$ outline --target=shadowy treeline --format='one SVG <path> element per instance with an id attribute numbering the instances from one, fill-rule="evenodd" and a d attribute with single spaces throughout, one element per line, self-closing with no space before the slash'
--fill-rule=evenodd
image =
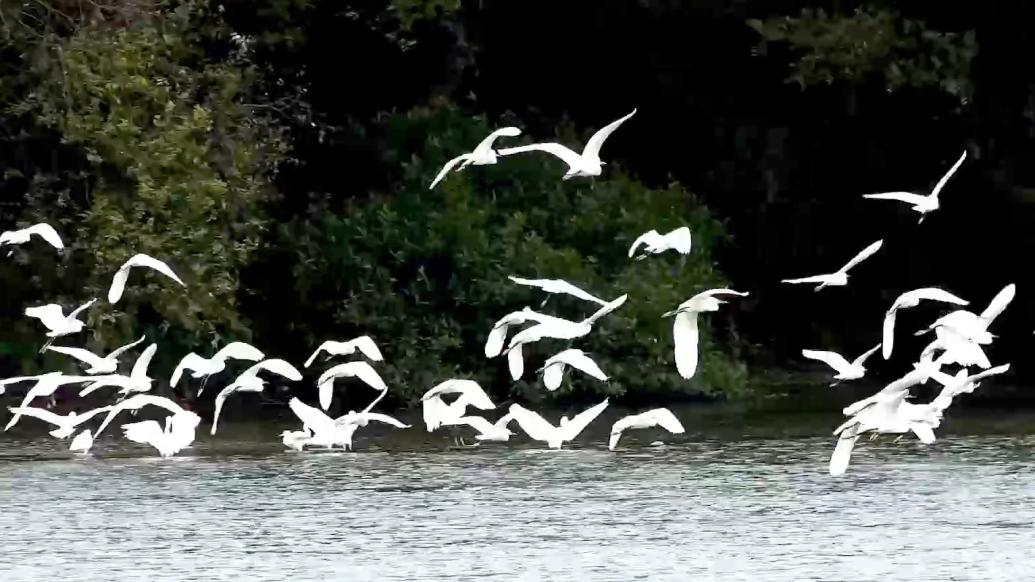
<path id="1" fill-rule="evenodd" d="M 882 313 L 900 291 L 938 285 L 968 298 L 978 311 L 1006 283 L 1018 283 L 1018 298 L 994 328 L 993 363 L 1013 362 L 1014 382 L 1029 382 L 1035 307 L 1025 263 L 1035 198 L 1035 68 L 1026 65 L 1035 46 L 1028 3 L 804 2 L 515 2 L 264 0 L 67 2 L 4 3 L 0 11 L 0 224 L 49 219 L 73 243 L 61 258 L 31 247 L 0 266 L 0 368 L 11 373 L 69 364 L 35 354 L 42 331 L 20 311 L 39 302 L 77 303 L 101 293 L 117 262 L 140 250 L 168 259 L 190 284 L 188 295 L 154 282 L 128 293 L 125 307 L 90 311 L 90 333 L 72 343 L 107 349 L 144 331 L 162 344 L 152 376 L 164 377 L 183 353 L 246 338 L 271 354 L 300 362 L 320 340 L 367 333 L 384 345 L 386 378 L 405 400 L 450 375 L 472 376 L 491 385 L 497 395 L 532 397 L 542 392 L 533 378 L 512 385 L 499 362 L 480 356 L 485 331 L 505 311 L 539 303 L 539 295 L 505 285 L 506 274 L 569 278 L 608 298 L 629 291 L 630 303 L 583 346 L 616 380 L 608 387 L 577 379 L 565 391 L 578 396 L 605 390 L 645 401 L 705 396 L 766 396 L 776 391 L 764 370 L 800 367 L 801 348 L 835 349 L 852 356 L 879 342 Z M 470 148 L 492 127 L 519 125 L 528 139 L 573 142 L 636 107 L 638 112 L 604 147 L 605 175 L 591 182 L 560 183 L 561 165 L 536 155 L 451 176 L 433 193 L 425 189 L 443 161 Z M 671 331 L 660 313 L 709 285 L 726 284 L 753 295 L 706 319 L 702 374 L 689 383 L 677 379 L 671 359 Z M 695 231 L 695 249 L 685 265 L 670 256 L 630 266 L 624 258 L 629 242 L 645 229 L 686 225 Z M 942 194 L 942 208 L 920 224 L 904 204 L 862 200 L 863 193 L 894 190 L 928 191 L 964 149 L 970 158 Z M 893 361 L 870 366 L 876 378 L 898 377 L 925 344 L 910 334 L 939 313 L 924 307 L 901 316 Z M 821 291 L 778 284 L 780 279 L 831 271 L 878 237 L 885 249 L 855 270 L 849 287 Z M 549 308 L 576 318 L 580 306 L 552 300 Z M 757 373 L 746 382 L 743 362 Z"/>

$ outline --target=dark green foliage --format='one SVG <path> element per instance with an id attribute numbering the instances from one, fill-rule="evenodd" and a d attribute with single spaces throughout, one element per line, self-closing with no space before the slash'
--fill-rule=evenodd
<path id="1" fill-rule="evenodd" d="M 606 385 L 574 375 L 564 391 L 658 394 L 693 393 L 732 395 L 744 385 L 745 371 L 714 345 L 704 323 L 702 369 L 690 383 L 678 378 L 672 361 L 671 320 L 659 316 L 699 290 L 725 284 L 710 252 L 725 237 L 722 225 L 677 183 L 663 189 L 650 189 L 615 167 L 608 167 L 604 177 L 590 181 L 561 182 L 564 166 L 548 156 L 533 154 L 508 158 L 496 166 L 472 167 L 449 176 L 432 192 L 426 187 L 446 160 L 471 148 L 493 129 L 482 119 L 472 119 L 449 107 L 396 116 L 387 120 L 388 154 L 403 167 L 403 177 L 392 191 L 323 215 L 318 225 L 299 225 L 289 233 L 298 243 L 295 277 L 298 299 L 309 304 L 313 344 L 327 337 L 367 333 L 383 344 L 390 383 L 410 399 L 440 380 L 459 374 L 490 383 L 498 395 L 509 391 L 505 359 L 485 360 L 481 348 L 494 320 L 526 305 L 537 309 L 545 294 L 509 282 L 507 275 L 566 279 L 607 300 L 628 292 L 629 301 L 574 344 L 592 354 L 613 380 Z M 628 246 L 641 233 L 653 227 L 663 232 L 687 224 L 694 233 L 694 250 L 686 260 L 672 253 L 637 262 L 626 257 Z M 565 297 L 552 297 L 543 310 L 575 320 L 592 313 L 593 305 Z M 526 351 L 526 381 L 537 383 L 534 372 L 546 357 L 563 348 L 567 342 L 545 342 Z M 540 393 L 521 382 L 512 390 Z M 576 143 L 582 139 L 568 132 L 561 140 Z"/>

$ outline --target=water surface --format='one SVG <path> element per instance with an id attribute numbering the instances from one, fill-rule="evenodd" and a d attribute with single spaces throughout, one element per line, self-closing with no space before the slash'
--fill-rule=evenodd
<path id="1" fill-rule="evenodd" d="M 229 434 L 203 438 L 183 456 L 157 460 L 147 448 L 111 439 L 99 443 L 95 457 L 75 458 L 50 438 L 0 437 L 0 531 L 5 532 L 0 562 L 3 580 L 403 580 L 862 580 L 1030 580 L 1035 557 L 1035 436 L 944 431 L 936 445 L 924 446 L 914 440 L 861 442 L 846 477 L 834 479 L 825 474 L 831 439 L 760 429 L 694 432 L 676 438 L 655 432 L 624 440 L 625 448 L 612 454 L 604 448 L 605 425 L 570 450 L 544 451 L 525 441 L 467 449 L 449 448 L 448 437 L 418 431 L 361 433 L 355 453 L 285 453 L 272 436 L 283 427 L 260 424 L 226 428 Z M 664 448 L 647 446 L 659 436 L 669 443 Z"/>

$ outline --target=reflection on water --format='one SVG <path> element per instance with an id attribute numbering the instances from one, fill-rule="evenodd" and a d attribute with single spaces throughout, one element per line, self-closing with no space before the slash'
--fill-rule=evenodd
<path id="1" fill-rule="evenodd" d="M 665 435 L 666 447 L 645 447 L 661 433 L 629 435 L 621 451 L 609 453 L 598 435 L 574 450 L 542 451 L 527 443 L 447 449 L 448 437 L 416 430 L 357 439 L 358 453 L 287 453 L 271 437 L 281 426 L 252 425 L 198 444 L 184 456 L 171 459 L 146 458 L 149 449 L 108 439 L 99 445 L 103 456 L 75 459 L 51 439 L 0 438 L 0 531 L 5 532 L 0 563 L 4 581 L 161 579 L 166 580 L 704 580 L 1026 580 L 1035 561 L 1035 437 L 1013 435 L 949 434 L 928 448 L 913 440 L 860 442 L 848 474 L 836 480 L 825 474 L 831 439 L 813 436 L 766 438 L 694 433 L 675 438 Z"/>

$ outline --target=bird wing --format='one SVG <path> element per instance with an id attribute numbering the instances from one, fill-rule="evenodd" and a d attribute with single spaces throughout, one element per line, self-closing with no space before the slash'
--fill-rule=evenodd
<path id="1" fill-rule="evenodd" d="M 1002 289 L 991 301 L 984 311 L 980 314 L 980 318 L 986 328 L 997 317 L 1002 313 L 1014 298 L 1016 290 L 1016 285 L 1011 283 Z"/>
<path id="2" fill-rule="evenodd" d="M 960 157 L 955 163 L 943 176 L 937 183 L 931 193 L 931 196 L 937 197 L 948 181 L 958 170 L 964 161 L 967 155 L 965 150 Z"/>
<path id="3" fill-rule="evenodd" d="M 103 364 L 105 358 L 99 356 L 88 350 L 80 348 L 59 346 L 51 346 L 46 348 L 47 351 L 59 353 L 70 356 L 93 367 Z"/>
<path id="4" fill-rule="evenodd" d="M 605 140 L 623 123 L 634 115 L 637 111 L 635 108 L 632 112 L 605 126 L 592 135 L 588 141 L 582 153 L 582 157 L 588 160 L 599 161 L 599 152 Z"/>
<path id="5" fill-rule="evenodd" d="M 120 300 L 125 288 L 129 275 L 130 265 L 126 263 L 116 271 L 113 276 L 111 284 L 109 288 L 107 298 L 110 303 L 114 304 Z"/>
<path id="6" fill-rule="evenodd" d="M 576 438 L 586 427 L 591 422 L 602 413 L 609 403 L 609 399 L 605 398 L 602 402 L 576 415 L 572 418 L 560 429 L 564 431 L 564 440 L 570 441 Z"/>
<path id="7" fill-rule="evenodd" d="M 68 317 L 71 318 L 76 318 L 78 315 L 80 313 L 91 306 L 96 302 L 96 299 L 94 298 L 78 307 L 71 312 Z"/>
<path id="8" fill-rule="evenodd" d="M 692 245 L 692 237 L 690 229 L 684 226 L 676 229 L 664 235 L 664 239 L 668 247 L 682 254 L 687 254 L 691 251 Z"/>
<path id="9" fill-rule="evenodd" d="M 376 421 L 400 428 L 410 428 L 411 425 L 406 424 L 393 417 L 384 414 L 367 412 L 365 413 L 360 413 L 356 416 L 364 418 L 368 421 Z"/>
<path id="10" fill-rule="evenodd" d="M 48 224 L 44 223 L 40 223 L 25 229 L 28 234 L 34 234 L 40 237 L 57 249 L 63 249 L 64 245 L 62 239 L 54 228 Z"/>
<path id="11" fill-rule="evenodd" d="M 304 367 L 308 368 L 315 360 L 322 351 L 325 351 L 332 355 L 336 355 L 333 350 L 338 346 L 345 344 L 332 340 L 327 340 L 322 342 L 305 362 Z"/>
<path id="12" fill-rule="evenodd" d="M 671 433 L 676 434 L 681 434 L 685 432 L 684 427 L 671 411 L 666 408 L 659 408 L 648 411 L 646 414 L 655 424 L 661 426 Z"/>
<path id="13" fill-rule="evenodd" d="M 739 292 L 731 289 L 723 288 L 719 288 L 717 289 L 712 289 L 701 292 L 692 297 L 690 301 L 694 301 L 708 297 L 720 295 L 731 295 L 744 297 L 750 294 L 747 292 Z"/>
<path id="14" fill-rule="evenodd" d="M 49 329 L 54 329 L 60 327 L 64 324 L 65 318 L 63 314 L 63 308 L 57 304 L 50 304 L 41 306 L 26 308 L 23 313 L 28 317 L 39 319 L 42 324 Z"/>
<path id="15" fill-rule="evenodd" d="M 918 299 L 922 299 L 954 304 L 962 306 L 968 305 L 969 301 L 963 299 L 953 294 L 938 288 L 922 288 L 908 292 L 902 296 L 909 295 Z"/>
<path id="16" fill-rule="evenodd" d="M 547 441 L 551 439 L 557 429 L 537 413 L 527 409 L 516 403 L 511 405 L 508 411 L 508 415 L 512 416 L 518 423 L 522 430 L 531 438 L 535 440 Z"/>
<path id="17" fill-rule="evenodd" d="M 830 275 L 828 273 L 823 275 L 819 275 L 800 278 L 794 279 L 789 279 L 781 280 L 782 283 L 795 284 L 818 283 L 824 283 L 829 279 Z"/>
<path id="18" fill-rule="evenodd" d="M 122 346 L 109 353 L 107 357 L 110 358 L 115 359 L 127 351 L 133 348 L 141 343 L 146 339 L 146 335 L 133 342 Z"/>
<path id="19" fill-rule="evenodd" d="M 910 425 L 910 429 L 918 438 L 923 444 L 931 444 L 935 442 L 936 438 L 932 428 L 925 424 L 914 423 Z"/>
<path id="20" fill-rule="evenodd" d="M 125 424 L 121 426 L 125 437 L 134 442 L 151 445 L 164 438 L 165 434 L 160 424 L 154 420 L 149 420 Z"/>
<path id="21" fill-rule="evenodd" d="M 446 162 L 429 186 L 429 190 L 434 188 L 458 163 L 471 157 L 471 153 L 465 153 L 453 158 Z"/>
<path id="22" fill-rule="evenodd" d="M 375 369 L 366 362 L 356 361 L 345 365 L 350 365 L 353 371 L 353 375 L 355 376 L 376 390 L 387 391 L 387 386 Z"/>
<path id="23" fill-rule="evenodd" d="M 862 366 L 868 358 L 881 348 L 882 344 L 879 344 L 874 347 L 868 350 L 859 356 L 854 360 L 853 365 L 858 366 Z"/>
<path id="24" fill-rule="evenodd" d="M 492 132 L 485 138 L 472 150 L 472 154 L 488 154 L 492 150 L 492 146 L 496 139 L 500 137 L 516 137 L 521 135 L 521 128 L 509 126 L 498 129 Z"/>
<path id="25" fill-rule="evenodd" d="M 130 378 L 137 380 L 147 377 L 147 370 L 151 361 L 157 350 L 157 343 L 152 343 L 143 351 L 134 364 L 130 374 Z"/>
<path id="26" fill-rule="evenodd" d="M 698 362 L 698 345 L 699 337 L 697 317 L 696 312 L 689 311 L 676 314 L 673 323 L 674 356 L 678 373 L 685 379 L 691 379 L 695 374 Z"/>
<path id="27" fill-rule="evenodd" d="M 494 431 L 496 427 L 493 424 L 483 417 L 479 416 L 463 416 L 454 422 L 458 425 L 465 424 L 482 434 L 488 434 Z"/>
<path id="28" fill-rule="evenodd" d="M 497 151 L 500 156 L 505 156 L 534 151 L 542 151 L 553 155 L 559 158 L 563 161 L 570 167 L 576 167 L 582 164 L 582 156 L 578 153 L 558 143 L 539 143 L 528 145 L 501 149 Z"/>
<path id="29" fill-rule="evenodd" d="M 450 394 L 459 393 L 463 395 L 467 404 L 482 410 L 494 409 L 495 405 L 481 386 L 475 381 L 467 379 L 449 379 L 437 385 L 424 394 L 421 400 L 426 400 L 430 398 L 444 394 Z"/>
<path id="30" fill-rule="evenodd" d="M 233 393 L 243 389 L 244 386 L 234 383 L 225 387 L 219 392 L 215 398 L 215 406 L 210 434 L 215 436 L 217 429 L 218 419 L 225 400 Z"/>
<path id="31" fill-rule="evenodd" d="M 638 415 L 632 415 L 621 419 L 613 423 L 609 436 L 608 447 L 609 450 L 614 450 L 618 443 L 622 434 L 629 426 L 632 419 Z"/>
<path id="32" fill-rule="evenodd" d="M 335 431 L 335 421 L 321 410 L 303 403 L 297 398 L 292 398 L 289 403 L 290 408 L 303 423 L 307 427 L 316 434 L 325 434 L 329 431 Z"/>
<path id="33" fill-rule="evenodd" d="M 78 426 L 88 421 L 95 416 L 100 414 L 109 412 L 113 407 L 109 405 L 96 408 L 76 415 L 73 420 L 73 426 Z"/>
<path id="34" fill-rule="evenodd" d="M 156 271 L 177 282 L 182 286 L 186 287 L 186 285 L 167 263 L 145 254 L 138 254 L 128 260 L 124 267 L 128 265 L 131 267 L 147 267 Z"/>
<path id="35" fill-rule="evenodd" d="M 46 409 L 22 405 L 19 407 L 7 407 L 12 414 L 35 418 L 56 426 L 62 426 L 69 421 L 67 417 L 59 415 L 51 411 Z"/>
<path id="36" fill-rule="evenodd" d="M 895 321 L 896 323 L 897 308 L 893 307 L 888 310 L 883 321 L 882 330 L 882 355 L 885 360 L 889 359 L 892 353 L 893 347 Z"/>
<path id="37" fill-rule="evenodd" d="M 486 358 L 492 358 L 498 356 L 503 350 L 509 329 L 509 325 L 495 326 L 489 333 L 484 348 L 484 354 Z"/>
<path id="38" fill-rule="evenodd" d="M 657 231 L 652 229 L 642 234 L 634 240 L 628 252 L 628 257 L 633 257 L 638 247 L 644 244 L 648 245 L 648 252 L 662 244 L 664 238 Z"/>
<path id="39" fill-rule="evenodd" d="M 512 346 L 507 353 L 508 367 L 510 373 L 513 380 L 519 380 L 523 375 L 524 370 L 523 349 L 523 344 L 519 343 Z"/>
<path id="40" fill-rule="evenodd" d="M 883 246 L 883 240 L 881 239 L 871 244 L 854 257 L 839 270 L 839 272 L 846 272 L 874 254 Z"/>
<path id="41" fill-rule="evenodd" d="M 829 466 L 829 473 L 833 476 L 839 476 L 844 474 L 848 467 L 853 449 L 858 438 L 857 433 L 857 423 L 853 428 L 849 429 L 850 434 L 842 434 L 839 438 L 830 459 Z"/>
<path id="42" fill-rule="evenodd" d="M 603 300 L 568 282 L 560 279 L 527 279 L 513 276 L 509 276 L 510 280 L 518 284 L 536 287 L 541 289 L 549 293 L 561 293 L 570 295 L 574 297 L 606 306 L 608 302 Z"/>
<path id="43" fill-rule="evenodd" d="M 590 316 L 580 323 L 591 325 L 601 318 L 611 313 L 623 305 L 628 300 L 628 294 L 624 294 L 614 300 L 605 304 Z M 567 321 L 565 320 L 557 320 L 560 321 Z"/>
<path id="44" fill-rule="evenodd" d="M 267 371 L 278 375 L 292 381 L 299 381 L 303 378 L 300 371 L 287 361 L 280 359 L 267 359 L 249 368 L 254 375 L 261 371 Z"/>
<path id="45" fill-rule="evenodd" d="M 910 388 L 926 380 L 928 373 L 920 369 L 914 369 L 909 372 L 900 378 L 890 383 L 877 393 L 871 396 L 856 402 L 843 409 L 842 413 L 846 416 L 854 416 L 864 409 L 881 402 L 892 400 L 905 396 Z"/>
<path id="46" fill-rule="evenodd" d="M 803 349 L 802 356 L 806 358 L 823 362 L 840 374 L 847 372 L 851 367 L 851 363 L 846 360 L 843 356 L 835 352 Z"/>
<path id="47" fill-rule="evenodd" d="M 543 369 L 543 382 L 548 391 L 553 391 L 560 387 L 562 382 L 565 363 L 559 361 L 554 363 L 547 363 Z"/>
<path id="48" fill-rule="evenodd" d="M 195 353 L 190 353 L 183 357 L 176 367 L 170 379 L 170 386 L 175 387 L 181 377 L 184 370 L 196 370 L 199 366 L 203 366 L 209 362 L 208 359 Z"/>
<path id="49" fill-rule="evenodd" d="M 575 349 L 569 349 L 561 352 L 549 359 L 548 362 L 562 362 L 588 375 L 601 381 L 607 381 L 608 377 L 592 359 L 581 350 Z"/>
<path id="50" fill-rule="evenodd" d="M 915 205 L 923 203 L 926 199 L 926 196 L 908 192 L 886 192 L 888 193 L 868 194 L 862 196 L 865 198 L 871 199 L 894 200 L 904 202 Z"/>
<path id="51" fill-rule="evenodd" d="M 240 342 L 236 341 L 228 344 L 215 353 L 213 358 L 225 360 L 231 359 L 255 362 L 261 361 L 265 356 L 263 352 L 245 342 Z"/>
<path id="52" fill-rule="evenodd" d="M 374 341 L 371 337 L 364 335 L 353 339 L 351 342 L 364 356 L 373 361 L 383 361 L 383 355 Z"/>

